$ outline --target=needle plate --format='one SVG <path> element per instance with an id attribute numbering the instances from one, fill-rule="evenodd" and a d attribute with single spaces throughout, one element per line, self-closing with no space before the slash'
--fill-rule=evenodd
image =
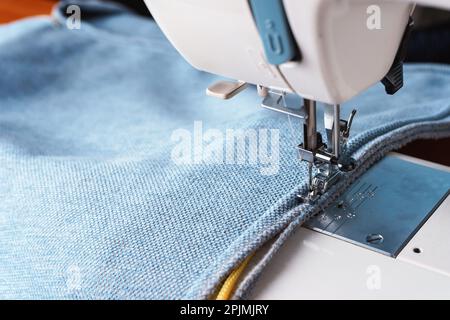
<path id="1" fill-rule="evenodd" d="M 358 180 L 331 206 L 325 211 L 318 214 L 305 223 L 304 227 L 323 233 L 390 256 L 396 257 L 408 242 L 432 214 L 445 198 L 450 189 L 450 173 L 410 162 L 393 156 L 388 156 L 375 165 Z"/>

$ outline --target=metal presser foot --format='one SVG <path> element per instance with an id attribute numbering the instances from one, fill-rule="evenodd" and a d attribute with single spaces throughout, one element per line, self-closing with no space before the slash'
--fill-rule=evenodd
<path id="1" fill-rule="evenodd" d="M 308 203 L 314 202 L 334 184 L 338 181 L 343 171 L 348 171 L 348 169 L 340 165 L 340 154 L 342 147 L 348 140 L 353 119 L 356 113 L 356 109 L 352 111 L 348 120 L 344 120 L 340 119 L 340 105 L 325 105 L 324 122 L 327 142 L 323 143 L 322 136 L 317 130 L 316 107 L 316 101 L 305 99 L 302 108 L 293 109 L 300 104 L 300 97 L 280 91 L 268 90 L 263 93 L 264 98 L 262 106 L 268 109 L 284 113 L 299 118 L 303 120 L 303 143 L 298 146 L 299 157 L 301 161 L 308 161 L 308 188 L 307 193 L 298 195 L 299 199 Z"/>
<path id="2" fill-rule="evenodd" d="M 324 123 L 327 141 L 323 143 L 321 134 L 317 131 L 316 122 L 316 102 L 305 99 L 304 104 L 307 116 L 304 123 L 304 142 L 298 146 L 300 160 L 308 162 L 308 192 L 297 196 L 304 202 L 314 202 L 332 186 L 338 181 L 342 173 L 342 167 L 339 163 L 342 147 L 347 142 L 349 135 L 353 119 L 356 113 L 356 109 L 352 111 L 347 121 L 340 118 L 340 105 L 325 105 L 324 114 Z M 313 167 L 316 167 L 316 173 L 313 172 Z"/>

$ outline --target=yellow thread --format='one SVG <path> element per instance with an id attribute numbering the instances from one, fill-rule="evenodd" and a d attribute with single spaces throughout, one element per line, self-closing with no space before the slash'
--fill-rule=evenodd
<path id="1" fill-rule="evenodd" d="M 216 297 L 216 300 L 229 300 L 231 297 L 239 278 L 245 269 L 251 259 L 253 255 L 254 254 L 250 254 L 235 270 L 233 270 L 223 284 Z"/>

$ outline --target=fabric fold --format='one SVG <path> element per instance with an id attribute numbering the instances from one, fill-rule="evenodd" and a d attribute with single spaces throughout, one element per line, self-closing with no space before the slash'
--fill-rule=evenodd
<path id="1" fill-rule="evenodd" d="M 381 85 L 376 85 L 341 107 L 344 118 L 354 107 L 358 109 L 346 155 L 356 159 L 358 167 L 323 197 L 316 206 L 298 205 L 295 195 L 305 189 L 306 166 L 298 161 L 295 147 L 301 139 L 300 123 L 292 121 L 292 129 L 286 117 L 260 108 L 257 94 L 252 87 L 227 103 L 206 97 L 203 92 L 218 77 L 193 69 L 173 48 L 152 20 L 134 15 L 121 6 L 97 1 L 69 1 L 73 5 L 79 5 L 82 13 L 81 30 L 69 30 L 65 24 L 67 1 L 55 9 L 54 18 L 33 18 L 0 27 L 0 239 L 0 298 L 18 299 L 205 299 L 211 296 L 229 273 L 249 254 L 271 240 L 277 239 L 269 253 L 241 284 L 235 296 L 244 297 L 264 266 L 296 226 L 331 201 L 372 164 L 390 150 L 417 138 L 449 136 L 450 129 L 450 68 L 442 65 L 410 65 L 405 67 L 405 87 L 393 97 L 385 95 Z"/>

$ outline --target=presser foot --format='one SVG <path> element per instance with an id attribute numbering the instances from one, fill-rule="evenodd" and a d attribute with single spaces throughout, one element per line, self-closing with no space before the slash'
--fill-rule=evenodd
<path id="1" fill-rule="evenodd" d="M 304 126 L 304 142 L 298 146 L 299 158 L 303 161 L 308 162 L 308 193 L 297 196 L 304 202 L 311 203 L 316 201 L 322 195 L 330 189 L 339 179 L 343 172 L 352 170 L 354 165 L 343 165 L 338 161 L 341 157 L 341 151 L 347 143 L 351 127 L 356 110 L 352 111 L 347 121 L 340 119 L 340 105 L 325 105 L 324 122 L 327 140 L 325 144 L 321 136 L 316 127 L 315 104 L 305 100 L 305 106 L 312 106 L 306 110 L 307 117 Z M 313 165 L 317 168 L 317 173 L 313 176 Z"/>
<path id="2" fill-rule="evenodd" d="M 315 203 L 319 197 L 329 190 L 340 178 L 342 174 L 339 170 L 336 165 L 327 164 L 323 164 L 318 167 L 317 173 L 313 176 L 311 175 L 312 173 L 310 172 L 308 189 L 306 194 L 300 194 L 296 196 L 303 203 Z"/>
<path id="3" fill-rule="evenodd" d="M 263 97 L 261 106 L 267 109 L 281 113 L 300 119 L 303 123 L 303 143 L 297 146 L 299 159 L 308 163 L 308 188 L 305 194 L 299 194 L 298 198 L 303 202 L 309 203 L 314 202 L 339 180 L 343 172 L 352 170 L 353 166 L 344 166 L 339 163 L 341 152 L 349 137 L 351 126 L 357 110 L 352 110 L 349 116 L 348 120 L 341 119 L 341 109 L 339 104 L 324 104 L 324 127 L 326 135 L 326 144 L 324 141 L 321 134 L 317 129 L 317 116 L 316 112 L 317 102 L 309 99 L 303 99 L 303 105 L 301 105 L 301 97 L 296 94 L 293 94 L 283 91 L 266 88 L 262 86 L 258 86 L 258 94 Z M 313 167 L 316 167 L 315 173 L 317 174 L 313 175 Z"/>

